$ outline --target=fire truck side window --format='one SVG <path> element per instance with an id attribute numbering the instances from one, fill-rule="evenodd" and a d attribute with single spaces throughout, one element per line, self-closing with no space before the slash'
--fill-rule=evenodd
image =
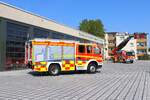
<path id="1" fill-rule="evenodd" d="M 89 45 L 85 48 L 87 49 L 87 53 L 92 53 L 92 46 L 89 46 Z"/>
<path id="2" fill-rule="evenodd" d="M 94 49 L 94 53 L 96 54 L 100 54 L 100 49 L 96 47 Z"/>
<path id="3" fill-rule="evenodd" d="M 78 50 L 79 53 L 85 53 L 85 46 L 83 45 L 79 45 Z"/>

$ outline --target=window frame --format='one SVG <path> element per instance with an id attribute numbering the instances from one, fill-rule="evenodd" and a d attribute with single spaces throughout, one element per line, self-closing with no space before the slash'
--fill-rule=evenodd
<path id="1" fill-rule="evenodd" d="M 93 52 L 93 46 L 91 45 L 86 45 L 86 53 L 88 54 L 92 54 Z M 92 47 L 91 48 L 90 52 L 88 52 L 88 47 Z"/>

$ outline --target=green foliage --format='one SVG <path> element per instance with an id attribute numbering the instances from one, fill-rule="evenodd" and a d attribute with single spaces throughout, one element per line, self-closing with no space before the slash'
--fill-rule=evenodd
<path id="1" fill-rule="evenodd" d="M 104 33 L 105 35 L 104 29 L 104 25 L 103 25 L 101 20 L 100 19 L 92 20 L 85 19 L 81 21 L 79 28 L 81 31 L 87 32 L 98 37 L 104 38 Z"/>

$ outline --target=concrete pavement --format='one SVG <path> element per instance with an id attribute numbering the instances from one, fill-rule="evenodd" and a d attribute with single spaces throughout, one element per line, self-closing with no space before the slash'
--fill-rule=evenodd
<path id="1" fill-rule="evenodd" d="M 93 74 L 81 73 L 80 74 L 74 73 L 64 73 L 58 76 L 49 76 L 48 74 L 44 73 L 38 73 L 34 72 L 31 70 L 21 70 L 4 72 L 0 72 L 0 100 L 19 100 L 17 99 L 22 100 L 22 99 L 27 100 L 79 100 L 150 100 L 150 61 L 138 61 L 133 64 L 109 63 L 105 63 L 100 73 Z"/>

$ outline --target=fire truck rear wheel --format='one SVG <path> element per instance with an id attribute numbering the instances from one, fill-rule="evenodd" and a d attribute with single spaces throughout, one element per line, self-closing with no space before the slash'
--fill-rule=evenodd
<path id="1" fill-rule="evenodd" d="M 92 63 L 91 62 L 88 66 L 87 72 L 90 73 L 95 73 L 96 71 L 96 64 Z"/>
<path id="2" fill-rule="evenodd" d="M 59 75 L 60 71 L 60 68 L 58 64 L 51 64 L 49 67 L 48 71 L 50 75 L 54 76 Z"/>

